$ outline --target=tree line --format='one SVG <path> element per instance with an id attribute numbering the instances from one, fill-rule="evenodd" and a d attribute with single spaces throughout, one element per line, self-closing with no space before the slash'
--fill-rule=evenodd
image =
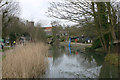
<path id="1" fill-rule="evenodd" d="M 1 0 L 0 3 L 0 7 L 1 5 L 0 9 L 1 13 L 0 15 L 3 17 L 1 17 L 2 21 L 1 26 L 2 24 L 2 38 L 6 40 L 7 39 L 9 38 L 10 42 L 14 41 L 15 39 L 15 41 L 20 39 L 21 36 L 27 37 L 31 37 L 31 40 L 34 41 L 45 41 L 46 37 L 46 35 L 42 28 L 41 27 L 41 23 L 37 23 L 37 25 L 34 25 L 34 22 L 29 21 L 27 20 L 23 20 L 19 18 L 20 12 L 21 12 L 19 4 L 19 2 L 14 2 L 14 0 Z"/>
<path id="2" fill-rule="evenodd" d="M 119 19 L 118 10 L 118 6 L 120 6 L 120 3 L 114 2 L 89 2 L 85 0 L 63 0 L 65 1 L 57 2 L 52 2 L 50 7 L 48 9 L 48 13 L 50 17 L 54 17 L 60 19 L 62 19 L 70 21 L 77 23 L 78 24 L 74 26 L 81 26 L 81 31 L 89 35 L 90 33 L 90 36 L 94 36 L 94 40 L 93 44 L 98 43 L 99 41 L 99 45 L 102 46 L 103 50 L 106 52 L 110 52 L 113 48 L 113 46 L 114 42 L 120 40 L 119 33 L 120 35 L 120 28 L 119 23 L 120 23 L 118 19 Z"/>

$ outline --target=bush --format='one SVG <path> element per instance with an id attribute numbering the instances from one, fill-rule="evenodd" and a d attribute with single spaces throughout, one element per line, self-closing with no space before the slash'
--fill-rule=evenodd
<path id="1" fill-rule="evenodd" d="M 91 47 L 85 47 L 85 51 L 93 51 L 95 50 Z"/>
<path id="2" fill-rule="evenodd" d="M 61 37 L 60 40 L 62 42 L 64 42 L 65 38 L 63 37 Z"/>
<path id="3" fill-rule="evenodd" d="M 48 35 L 47 38 L 52 38 L 52 36 L 50 35 Z"/>
<path id="4" fill-rule="evenodd" d="M 92 48 L 94 49 L 102 47 L 101 43 L 99 39 L 95 40 L 92 44 Z"/>
<path id="5" fill-rule="evenodd" d="M 119 54 L 107 54 L 106 58 L 105 56 L 105 61 L 110 63 L 111 64 L 118 66 L 120 66 L 119 63 L 120 65 L 120 60 L 119 62 L 120 56 L 117 55 Z"/>

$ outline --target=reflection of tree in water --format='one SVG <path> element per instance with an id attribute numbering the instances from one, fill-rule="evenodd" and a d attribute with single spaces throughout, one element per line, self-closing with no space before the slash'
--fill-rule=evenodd
<path id="1" fill-rule="evenodd" d="M 102 53 L 99 53 L 99 52 L 83 52 L 83 50 L 81 49 L 81 47 L 71 47 L 71 54 L 69 53 L 69 48 L 67 48 L 67 46 L 66 47 L 67 49 L 65 50 L 63 52 L 65 51 L 65 53 L 67 53 L 66 55 L 68 55 L 69 57 L 71 57 L 71 58 L 77 55 L 77 59 L 78 59 L 78 61 L 80 61 L 82 63 L 82 65 L 89 65 L 90 66 L 91 65 L 92 66 L 92 65 L 95 66 L 96 65 L 96 66 L 101 66 L 103 63 L 104 61 L 105 54 Z M 78 53 L 78 54 L 75 53 Z M 78 54 L 80 54 L 78 55 Z M 82 62 L 81 61 L 82 61 Z"/>
<path id="2" fill-rule="evenodd" d="M 97 64 L 97 66 L 101 66 L 103 64 L 104 60 L 105 54 L 97 52 L 86 52 L 84 56 L 87 61 L 89 61 L 90 64 L 93 59 L 94 59 Z"/>
<path id="3" fill-rule="evenodd" d="M 78 63 L 82 66 L 87 69 L 88 68 L 97 67 L 97 63 L 96 63 L 95 59 L 93 59 L 91 55 L 90 59 L 86 58 L 84 52 L 82 55 L 81 52 L 79 56 L 77 56 Z M 88 60 L 92 59 L 91 60 L 91 61 Z"/>
<path id="4" fill-rule="evenodd" d="M 101 53 L 96 52 L 98 53 L 94 52 L 88 52 L 84 54 L 82 54 L 77 58 L 79 61 L 83 61 L 81 63 L 83 64 L 80 64 L 87 68 L 93 67 L 97 67 L 102 66 L 102 67 L 99 74 L 99 78 L 118 78 L 118 67 L 116 67 L 116 66 L 105 63 L 104 60 L 105 55 Z"/>
<path id="5" fill-rule="evenodd" d="M 53 60 L 53 64 L 55 65 L 59 65 L 61 63 L 63 54 L 64 52 L 64 47 L 61 48 L 60 46 L 54 46 L 53 44 L 52 48 Z"/>
<path id="6" fill-rule="evenodd" d="M 71 52 L 70 54 L 69 47 L 67 46 L 64 47 L 66 48 L 65 52 L 67 56 L 72 57 L 77 55 L 82 51 L 76 47 L 70 47 Z"/>
<path id="7" fill-rule="evenodd" d="M 108 66 L 105 62 L 104 64 L 104 59 L 105 55 L 101 53 L 95 52 L 87 52 L 81 53 L 81 49 L 75 47 L 71 47 L 71 49 L 73 53 L 71 55 L 69 52 L 69 47 L 67 46 L 52 46 L 53 61 L 53 65 L 55 66 L 59 66 L 59 65 L 62 61 L 64 57 L 63 58 L 64 54 L 72 60 L 72 58 L 74 59 L 76 58 L 79 65 L 81 65 L 76 67 L 81 67 L 79 68 L 84 69 L 83 72 L 86 77 L 88 73 L 89 74 L 91 75 L 91 78 L 93 74 L 94 78 L 99 78 L 97 77 L 104 78 L 108 78 L 113 77 L 111 78 L 116 78 L 118 77 L 117 73 L 118 75 L 118 69 L 116 67 L 109 65 Z M 75 54 L 75 52 L 78 52 L 78 55 Z"/>
<path id="8" fill-rule="evenodd" d="M 111 65 L 107 63 L 104 63 L 101 69 L 99 76 L 99 78 L 119 78 L 119 72 L 117 71 L 119 71 L 117 66 Z"/>
<path id="9" fill-rule="evenodd" d="M 102 55 L 97 56 L 97 54 L 95 54 L 95 52 L 91 54 L 87 53 L 81 51 L 81 49 L 78 48 L 75 48 L 75 47 L 74 48 L 71 48 L 71 50 L 74 50 L 70 52 L 74 52 L 71 54 L 71 57 L 74 56 L 74 59 L 76 57 L 77 60 L 79 65 L 78 67 L 80 67 L 82 69 L 83 68 L 84 71 L 81 73 L 87 77 L 88 77 L 88 74 L 92 76 L 90 76 L 91 78 L 97 78 L 99 76 L 99 73 L 102 66 L 102 64 L 104 60 L 104 57 Z M 77 54 L 75 54 L 75 52 L 78 52 L 78 55 Z M 101 57 L 103 57 L 102 59 L 103 59 L 103 60 L 101 60 Z M 101 62 L 98 61 L 101 60 Z M 100 56 L 101 56 L 101 57 Z M 71 59 L 72 59 L 72 58 Z M 97 60 L 98 59 L 98 60 Z M 99 65 L 98 65 L 99 64 Z"/>
<path id="10" fill-rule="evenodd" d="M 87 68 L 93 67 L 97 67 L 102 65 L 104 63 L 104 59 L 105 55 L 101 53 L 95 52 L 85 52 L 83 53 L 79 52 L 79 56 L 78 54 L 77 59 L 80 64 L 81 65 Z M 79 50 L 80 50 L 80 49 L 79 48 Z"/>

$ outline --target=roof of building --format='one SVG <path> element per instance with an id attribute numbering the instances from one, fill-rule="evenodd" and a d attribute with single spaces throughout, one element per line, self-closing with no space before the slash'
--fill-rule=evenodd
<path id="1" fill-rule="evenodd" d="M 43 29 L 52 29 L 52 27 L 43 27 Z"/>

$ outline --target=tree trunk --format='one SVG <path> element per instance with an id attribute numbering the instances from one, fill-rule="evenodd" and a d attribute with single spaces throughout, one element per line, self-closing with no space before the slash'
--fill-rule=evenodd
<path id="1" fill-rule="evenodd" d="M 110 31 L 113 39 L 114 39 L 115 42 L 116 40 L 116 36 L 114 28 L 115 27 L 112 17 L 112 13 L 115 13 L 113 9 L 111 12 L 112 7 L 111 9 L 111 5 L 110 2 L 107 2 L 107 6 L 109 17 L 110 24 L 109 28 L 110 26 Z M 113 14 L 114 16 L 116 15 L 114 14 Z"/>

